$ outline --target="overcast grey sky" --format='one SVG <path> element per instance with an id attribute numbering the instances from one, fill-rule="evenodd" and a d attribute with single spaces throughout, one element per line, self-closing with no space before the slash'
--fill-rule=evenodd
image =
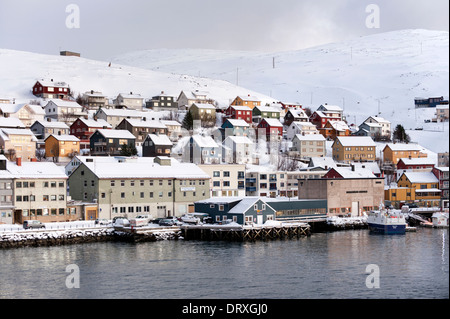
<path id="1" fill-rule="evenodd" d="M 449 31 L 449 0 L 131 0 L 123 1 L 101 0 L 0 0 L 0 48 L 20 50 L 57 55 L 60 49 L 80 52 L 84 58 L 103 59 L 117 54 L 138 50 L 164 48 L 193 48 L 237 50 L 280 51 L 295 50 L 331 42 L 336 42 L 360 36 L 402 29 L 424 29 Z M 371 13 L 365 12 L 368 4 L 376 4 L 380 10 L 380 28 L 367 28 L 366 19 Z M 75 16 L 76 12 L 72 10 L 66 11 L 67 6 L 72 4 L 79 8 L 79 19 Z M 67 28 L 67 19 L 73 27 L 79 20 L 79 27 Z"/>

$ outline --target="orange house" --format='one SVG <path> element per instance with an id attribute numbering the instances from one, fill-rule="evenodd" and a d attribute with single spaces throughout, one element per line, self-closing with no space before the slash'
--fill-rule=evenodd
<path id="1" fill-rule="evenodd" d="M 397 181 L 397 187 L 392 187 L 386 190 L 385 191 L 385 199 L 395 203 L 403 203 L 407 204 L 412 203 L 416 203 L 420 206 L 432 207 L 440 205 L 441 190 L 439 188 L 439 181 L 432 172 L 415 172 L 405 171 Z"/>
<path id="2" fill-rule="evenodd" d="M 324 139 L 333 140 L 337 138 L 335 137 L 342 136 L 350 136 L 350 130 L 347 124 L 343 121 L 328 121 L 323 128 L 318 129 L 321 134 L 326 138 Z"/>
<path id="3" fill-rule="evenodd" d="M 421 152 L 422 148 L 417 144 L 388 143 L 383 150 L 383 159 L 385 163 L 390 162 L 396 165 L 401 158 L 426 158 L 427 154 Z"/>
<path id="4" fill-rule="evenodd" d="M 52 134 L 45 139 L 45 157 L 66 157 L 75 155 L 80 153 L 80 140 L 76 137 L 72 135 L 54 135 Z"/>
<path id="5" fill-rule="evenodd" d="M 261 101 L 257 98 L 249 95 L 247 96 L 237 96 L 233 101 L 231 104 L 231 105 L 242 106 L 247 106 L 251 108 L 252 109 L 256 106 L 261 106 Z"/>

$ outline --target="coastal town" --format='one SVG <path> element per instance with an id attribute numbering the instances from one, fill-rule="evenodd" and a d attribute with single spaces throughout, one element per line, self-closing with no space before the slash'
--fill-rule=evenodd
<path id="1" fill-rule="evenodd" d="M 381 206 L 399 209 L 405 206 L 423 211 L 449 211 L 449 152 L 445 149 L 434 158 L 429 157 L 425 146 L 411 141 L 401 125 L 392 128 L 390 119 L 371 114 L 361 123 L 353 123 L 345 115 L 341 106 L 322 103 L 313 107 L 287 101 L 264 103 L 256 96 L 229 94 L 229 105 L 219 104 L 208 91 L 184 90 L 177 95 L 166 94 L 163 88 L 155 88 L 155 96 L 143 96 L 138 92 L 117 93 L 113 98 L 93 89 L 76 96 L 69 79 L 41 79 L 29 83 L 29 88 L 35 98 L 26 103 L 0 97 L 0 227 L 30 223 L 36 221 L 43 225 L 61 222 L 133 220 L 140 216 L 147 216 L 148 221 L 181 220 L 182 216 L 207 215 L 210 224 L 261 225 L 277 221 L 305 221 L 321 218 L 362 217 Z M 431 97 L 408 101 L 416 108 L 433 108 L 436 116 L 429 121 L 446 124 L 449 120 L 448 99 Z"/>

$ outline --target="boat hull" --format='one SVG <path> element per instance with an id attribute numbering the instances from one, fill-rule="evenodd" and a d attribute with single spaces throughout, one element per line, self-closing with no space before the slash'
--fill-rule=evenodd
<path id="1" fill-rule="evenodd" d="M 405 234 L 406 232 L 406 224 L 397 224 L 391 225 L 393 224 L 384 224 L 368 223 L 368 227 L 370 231 L 374 233 L 387 234 Z"/>

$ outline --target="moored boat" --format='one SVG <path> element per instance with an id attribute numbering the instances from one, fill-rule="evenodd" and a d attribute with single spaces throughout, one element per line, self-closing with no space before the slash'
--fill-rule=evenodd
<path id="1" fill-rule="evenodd" d="M 370 232 L 385 234 L 405 234 L 407 225 L 404 215 L 399 211 L 395 211 L 383 209 L 376 211 L 371 211 L 368 216 L 367 221 Z"/>
<path id="2" fill-rule="evenodd" d="M 448 228 L 449 226 L 449 213 L 439 212 L 437 212 L 432 215 L 432 221 L 433 227 L 438 228 Z"/>

